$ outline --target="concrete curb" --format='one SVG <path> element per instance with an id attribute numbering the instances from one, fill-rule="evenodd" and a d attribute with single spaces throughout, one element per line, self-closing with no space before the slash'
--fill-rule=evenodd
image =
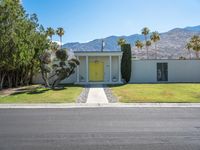
<path id="1" fill-rule="evenodd" d="M 200 103 L 132 103 L 126 104 L 122 103 L 118 103 L 100 104 L 84 104 L 72 103 L 68 104 L 64 103 L 66 104 L 0 104 L 0 109 L 34 109 L 51 108 L 200 108 Z"/>

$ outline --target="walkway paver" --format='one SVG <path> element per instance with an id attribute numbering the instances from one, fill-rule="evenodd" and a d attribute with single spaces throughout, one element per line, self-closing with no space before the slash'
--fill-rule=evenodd
<path id="1" fill-rule="evenodd" d="M 103 85 L 91 85 L 88 96 L 87 101 L 86 103 L 91 104 L 103 104 L 101 103 L 105 104 L 108 103 L 108 100 L 104 91 Z"/>

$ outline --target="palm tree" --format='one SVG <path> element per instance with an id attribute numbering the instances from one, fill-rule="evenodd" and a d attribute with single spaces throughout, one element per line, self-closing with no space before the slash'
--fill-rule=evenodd
<path id="1" fill-rule="evenodd" d="M 148 50 L 149 52 L 149 48 L 151 45 L 152 44 L 150 40 L 149 40 L 147 41 L 146 41 L 145 45 L 147 49 L 147 59 L 149 59 L 148 55 L 149 56 Z"/>
<path id="2" fill-rule="evenodd" d="M 59 49 L 59 45 L 55 42 L 52 42 L 51 47 L 52 51 L 55 52 Z"/>
<path id="3" fill-rule="evenodd" d="M 155 33 L 154 31 L 150 37 L 151 41 L 153 41 L 155 45 L 155 56 L 157 60 L 157 43 L 160 39 L 160 36 L 158 32 L 156 30 Z"/>
<path id="4" fill-rule="evenodd" d="M 192 48 L 196 53 L 196 58 L 199 59 L 200 43 L 200 36 L 195 35 L 191 38 L 190 42 L 192 46 Z"/>
<path id="5" fill-rule="evenodd" d="M 61 43 L 60 47 L 62 48 L 62 36 L 63 36 L 65 32 L 63 28 L 61 27 L 57 29 L 56 32 L 57 34 L 60 38 L 60 45 Z"/>
<path id="6" fill-rule="evenodd" d="M 147 53 L 147 60 L 149 58 L 148 53 L 147 39 L 147 35 L 151 32 L 150 31 L 147 27 L 145 27 L 141 30 L 143 31 L 141 31 L 145 38 L 145 45 Z"/>
<path id="7" fill-rule="evenodd" d="M 185 48 L 189 51 L 190 59 L 192 59 L 191 52 L 192 46 L 191 42 L 188 42 L 185 47 L 187 47 Z"/>
<path id="8" fill-rule="evenodd" d="M 123 38 L 119 38 L 117 42 L 118 46 L 121 46 L 127 43 L 125 39 Z"/>
<path id="9" fill-rule="evenodd" d="M 144 45 L 140 40 L 138 40 L 135 42 L 135 46 L 139 49 L 142 49 Z"/>
<path id="10" fill-rule="evenodd" d="M 49 29 L 48 27 L 46 32 L 49 37 L 50 37 L 51 41 L 52 44 L 52 39 L 54 34 L 55 36 L 55 32 L 53 28 L 49 27 Z"/>

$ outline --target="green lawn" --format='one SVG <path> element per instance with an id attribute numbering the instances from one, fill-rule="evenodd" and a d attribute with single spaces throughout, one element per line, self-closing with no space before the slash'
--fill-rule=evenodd
<path id="1" fill-rule="evenodd" d="M 157 103 L 155 102 L 164 103 L 199 103 L 200 101 L 200 84 L 126 84 L 128 85 L 111 86 L 113 92 L 115 96 L 117 96 L 120 102 L 125 103 Z"/>
<path id="2" fill-rule="evenodd" d="M 36 86 L 32 86 L 24 88 L 22 88 L 11 94 L 7 96 L 0 95 L 0 103 L 74 103 L 82 91 L 83 88 L 80 86 L 71 85 L 67 85 L 63 87 L 65 88 L 64 89 L 56 90 L 47 89 L 40 87 Z"/>

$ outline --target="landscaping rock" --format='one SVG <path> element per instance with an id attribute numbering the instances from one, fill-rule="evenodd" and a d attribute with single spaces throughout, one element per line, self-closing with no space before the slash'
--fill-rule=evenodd
<path id="1" fill-rule="evenodd" d="M 79 97 L 78 96 L 77 103 L 86 103 L 89 91 L 89 85 L 86 85 L 83 90 Z"/>
<path id="2" fill-rule="evenodd" d="M 106 95 L 109 102 L 110 103 L 117 103 L 118 101 L 117 97 L 113 95 L 112 91 L 109 87 L 105 86 L 104 87 L 104 91 Z"/>

